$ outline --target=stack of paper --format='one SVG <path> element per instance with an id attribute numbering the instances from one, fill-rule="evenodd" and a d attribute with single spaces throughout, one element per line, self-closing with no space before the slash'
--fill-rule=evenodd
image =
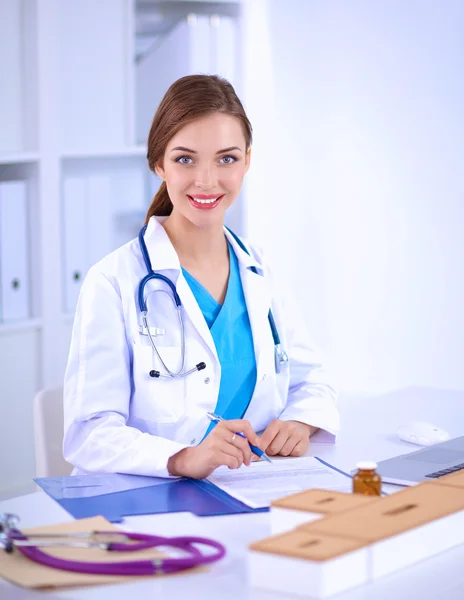
<path id="1" fill-rule="evenodd" d="M 269 507 L 272 501 L 294 493 L 313 488 L 337 491 L 351 492 L 351 478 L 325 466 L 314 457 L 299 457 L 301 458 L 273 459 L 272 464 L 262 461 L 252 462 L 249 467 L 244 466 L 236 470 L 231 470 L 226 467 L 219 467 L 208 479 L 222 490 L 250 507 L 255 508 Z"/>

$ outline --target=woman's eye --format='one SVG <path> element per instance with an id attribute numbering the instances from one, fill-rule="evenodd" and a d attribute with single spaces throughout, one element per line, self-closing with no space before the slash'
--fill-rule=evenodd
<path id="1" fill-rule="evenodd" d="M 236 158 L 234 156 L 230 155 L 227 155 L 223 157 L 219 160 L 223 161 L 223 164 L 231 164 L 235 162 L 236 162 Z"/>
<path id="2" fill-rule="evenodd" d="M 192 159 L 190 157 L 184 156 L 182 156 L 178 158 L 175 161 L 181 164 L 187 165 L 192 163 L 190 161 L 192 161 Z"/>
<path id="3" fill-rule="evenodd" d="M 226 155 L 221 158 L 219 162 L 222 164 L 226 164 L 227 165 L 235 163 L 238 159 L 234 156 L 230 155 Z M 176 157 L 175 162 L 176 162 L 183 165 L 189 165 L 193 164 L 193 160 L 191 157 L 185 156 L 181 156 L 177 158 Z"/>

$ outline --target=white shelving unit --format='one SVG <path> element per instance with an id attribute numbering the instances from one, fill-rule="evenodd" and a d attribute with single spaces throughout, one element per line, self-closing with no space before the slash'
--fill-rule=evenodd
<path id="1" fill-rule="evenodd" d="M 27 232 L 28 313 L 25 318 L 11 319 L 0 310 L 0 404 L 3 426 L 0 441 L 0 495 L 31 490 L 34 471 L 32 404 L 37 390 L 62 385 L 72 328 L 74 305 L 88 266 L 137 234 L 149 203 L 159 184 L 147 167 L 145 142 L 152 117 L 165 90 L 176 78 L 193 72 L 218 73 L 230 79 L 240 90 L 240 1 L 199 2 L 195 1 L 119 0 L 0 0 L 0 76 L 2 83 L 2 110 L 0 114 L 0 186 L 9 180 L 26 182 L 26 218 L 4 223 L 8 232 Z M 240 231 L 240 204 L 231 215 L 230 224 Z M 16 260 L 16 251 L 0 258 L 11 262 Z M 174 46 L 177 56 L 169 55 Z M 6 282 L 21 289 L 19 283 Z"/>

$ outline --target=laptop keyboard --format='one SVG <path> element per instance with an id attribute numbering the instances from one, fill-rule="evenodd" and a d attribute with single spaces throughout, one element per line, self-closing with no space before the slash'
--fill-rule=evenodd
<path id="1" fill-rule="evenodd" d="M 438 478 L 445 475 L 464 469 L 464 463 L 460 463 L 462 464 L 455 465 L 446 469 L 444 469 L 425 475 L 425 477 L 430 478 Z"/>

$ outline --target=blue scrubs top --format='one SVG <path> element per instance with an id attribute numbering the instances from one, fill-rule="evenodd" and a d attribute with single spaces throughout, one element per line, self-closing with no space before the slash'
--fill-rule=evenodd
<path id="1" fill-rule="evenodd" d="M 217 404 L 214 413 L 226 419 L 237 419 L 242 418 L 251 400 L 256 383 L 256 363 L 251 328 L 240 276 L 238 260 L 231 245 L 229 243 L 230 270 L 227 291 L 222 307 L 198 281 L 184 269 L 181 269 L 197 301 L 210 330 L 216 349 L 221 367 L 221 375 L 220 386 Z M 214 428 L 215 423 L 211 423 L 204 437 Z"/>

